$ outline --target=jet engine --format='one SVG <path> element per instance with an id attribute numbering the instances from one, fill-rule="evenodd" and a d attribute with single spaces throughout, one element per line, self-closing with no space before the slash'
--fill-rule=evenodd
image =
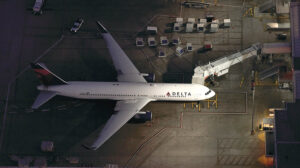
<path id="1" fill-rule="evenodd" d="M 146 81 L 149 82 L 154 82 L 155 80 L 155 74 L 153 73 L 150 73 L 146 74 L 142 74 Z"/>
<path id="2" fill-rule="evenodd" d="M 135 116 L 132 117 L 134 118 L 130 119 L 134 122 L 136 122 L 143 123 L 147 121 L 151 121 L 152 119 L 152 112 L 148 111 L 142 111 L 138 112 Z"/>

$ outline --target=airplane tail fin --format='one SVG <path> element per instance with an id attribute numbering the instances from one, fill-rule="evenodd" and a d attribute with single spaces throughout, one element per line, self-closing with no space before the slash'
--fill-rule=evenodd
<path id="1" fill-rule="evenodd" d="M 56 93 L 55 92 L 47 91 L 41 91 L 37 98 L 36 99 L 32 106 L 32 109 L 37 109 L 42 105 L 48 101 L 56 95 Z"/>
<path id="2" fill-rule="evenodd" d="M 68 83 L 53 73 L 42 63 L 31 63 L 31 66 L 33 70 L 34 70 L 37 75 L 38 79 L 40 80 L 43 85 L 47 86 L 51 85 L 55 85 L 68 84 Z"/>

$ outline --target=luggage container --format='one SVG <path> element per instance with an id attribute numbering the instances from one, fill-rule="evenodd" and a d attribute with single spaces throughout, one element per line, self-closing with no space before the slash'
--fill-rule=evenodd
<path id="1" fill-rule="evenodd" d="M 160 39 L 160 45 L 165 46 L 169 44 L 169 42 L 166 36 L 161 36 Z"/>
<path id="2" fill-rule="evenodd" d="M 189 52 L 193 51 L 192 44 L 193 43 L 187 43 L 186 45 L 188 53 Z"/>
<path id="3" fill-rule="evenodd" d="M 172 40 L 172 44 L 175 45 L 179 45 L 181 43 L 179 37 L 173 37 Z"/>
<path id="4" fill-rule="evenodd" d="M 188 18 L 188 23 L 196 24 L 195 23 L 195 18 Z"/>
<path id="5" fill-rule="evenodd" d="M 183 18 L 176 18 L 176 23 L 178 23 L 181 27 L 183 23 Z"/>
<path id="6" fill-rule="evenodd" d="M 179 32 L 180 30 L 180 24 L 178 23 L 174 23 L 173 31 L 175 32 Z"/>
<path id="7" fill-rule="evenodd" d="M 212 23 L 210 27 L 210 32 L 217 32 L 219 27 L 218 24 L 214 23 Z"/>
<path id="8" fill-rule="evenodd" d="M 219 24 L 219 20 L 217 19 L 216 19 L 212 21 L 212 24 Z"/>
<path id="9" fill-rule="evenodd" d="M 186 32 L 191 33 L 189 32 L 193 32 L 193 30 L 194 24 L 192 23 L 187 23 L 186 26 Z"/>
<path id="10" fill-rule="evenodd" d="M 137 39 L 136 37 L 136 46 L 139 47 L 145 46 L 144 45 L 144 43 L 143 38 L 138 37 Z"/>
<path id="11" fill-rule="evenodd" d="M 152 47 L 155 46 L 156 46 L 156 42 L 154 37 L 148 37 L 148 46 Z"/>
<path id="12" fill-rule="evenodd" d="M 206 15 L 206 18 L 207 22 L 211 22 L 216 18 L 212 15 Z"/>
<path id="13" fill-rule="evenodd" d="M 197 23 L 197 32 L 204 32 L 204 24 L 203 23 L 199 23 L 198 25 Z"/>
<path id="14" fill-rule="evenodd" d="M 166 57 L 166 50 L 162 48 L 161 47 L 158 51 L 158 57 Z"/>
<path id="15" fill-rule="evenodd" d="M 231 21 L 230 19 L 224 19 L 224 27 L 230 27 Z"/>
<path id="16" fill-rule="evenodd" d="M 205 24 L 204 25 L 207 23 L 207 19 L 201 19 L 200 18 L 199 23 Z"/>
<path id="17" fill-rule="evenodd" d="M 147 26 L 147 31 L 146 29 L 147 33 L 148 34 L 153 35 L 157 34 L 157 30 L 158 31 L 157 27 L 153 26 Z"/>
<path id="18" fill-rule="evenodd" d="M 184 49 L 181 47 L 177 47 L 175 53 L 177 56 L 182 56 L 184 52 Z"/>

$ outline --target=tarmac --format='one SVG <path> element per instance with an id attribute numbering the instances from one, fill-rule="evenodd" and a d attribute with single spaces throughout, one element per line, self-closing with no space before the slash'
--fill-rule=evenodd
<path id="1" fill-rule="evenodd" d="M 96 151 L 85 150 L 81 145 L 91 143 L 113 111 L 115 102 L 106 100 L 92 101 L 74 99 L 62 97 L 56 97 L 36 111 L 31 110 L 30 107 L 38 93 L 36 86 L 40 83 L 28 66 L 30 62 L 38 61 L 45 63 L 50 70 L 66 81 L 116 81 L 116 73 L 105 44 L 97 30 L 96 20 L 100 20 L 113 35 L 137 68 L 143 73 L 155 73 L 157 78 L 156 82 L 190 82 L 195 66 L 237 52 L 257 42 L 276 42 L 276 32 L 267 32 L 264 28 L 264 24 L 275 19 L 271 18 L 265 19 L 253 17 L 243 17 L 245 8 L 253 4 L 244 4 L 238 0 L 220 1 L 218 6 L 211 6 L 205 9 L 181 8 L 178 1 L 171 0 L 159 1 L 136 0 L 128 1 L 116 0 L 110 1 L 52 0 L 47 2 L 42 16 L 34 16 L 30 10 L 34 1 L 0 0 L 0 16 L 3 23 L 0 33 L 0 75 L 0 94 L 1 128 L 0 151 L 2 156 L 0 162 L 0 166 L 13 166 L 18 164 L 10 159 L 11 155 L 38 157 L 46 157 L 49 166 L 103 166 L 108 163 L 129 167 L 165 167 L 246 168 L 260 168 L 267 167 L 265 160 L 264 133 L 258 130 L 258 125 L 267 114 L 267 109 L 282 107 L 282 101 L 291 101 L 293 94 L 288 90 L 280 90 L 275 86 L 256 86 L 254 95 L 250 88 L 252 66 L 258 63 L 253 58 L 231 67 L 228 74 L 216 80 L 217 84 L 209 87 L 217 93 L 218 99 L 217 106 L 211 102 L 209 109 L 207 101 L 200 102 L 201 111 L 187 103 L 185 109 L 183 102 L 152 102 L 142 109 L 153 112 L 153 120 L 144 124 L 129 123 L 124 126 L 102 146 Z M 157 58 L 157 49 L 146 46 L 142 48 L 135 47 L 135 36 L 144 29 L 147 24 L 158 26 L 159 32 L 156 37 L 158 41 L 160 34 L 170 38 L 177 34 L 182 40 L 182 47 L 187 42 L 192 42 L 195 50 L 180 57 L 174 55 L 174 46 L 167 47 L 169 52 L 166 58 Z M 231 28 L 221 29 L 216 33 L 165 33 L 164 31 L 180 14 L 185 20 L 189 17 L 204 18 L 206 14 L 212 14 L 221 21 L 225 18 L 231 18 Z M 81 17 L 86 21 L 76 35 L 68 32 L 77 17 Z M 43 140 L 54 141 L 54 152 L 50 153 L 41 152 L 40 145 Z M 201 53 L 197 52 L 208 39 L 214 46 L 212 51 Z M 67 157 L 79 157 L 79 163 L 73 165 L 67 161 Z M 251 136 L 252 124 L 252 117 L 255 134 Z"/>

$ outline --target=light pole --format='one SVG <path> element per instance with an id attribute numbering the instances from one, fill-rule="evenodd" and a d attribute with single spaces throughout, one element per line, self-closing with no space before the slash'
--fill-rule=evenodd
<path id="1" fill-rule="evenodd" d="M 252 80 L 251 83 L 252 97 L 252 103 L 253 101 L 252 108 L 253 108 L 252 111 L 252 120 L 251 131 L 251 135 L 254 135 L 255 134 L 254 125 L 254 120 L 255 106 L 255 80 Z"/>

